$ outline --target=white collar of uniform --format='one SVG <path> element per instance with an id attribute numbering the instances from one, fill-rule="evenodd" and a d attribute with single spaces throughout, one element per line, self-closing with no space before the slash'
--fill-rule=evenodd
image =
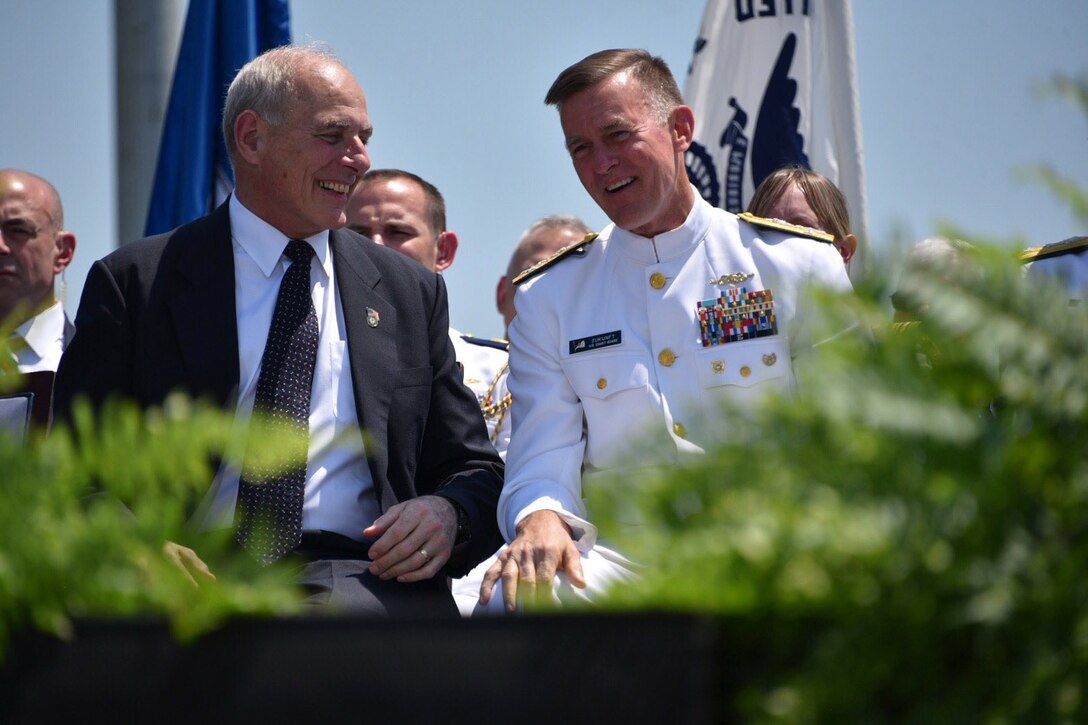
<path id="1" fill-rule="evenodd" d="M 55 344 L 58 337 L 58 331 L 63 335 L 64 323 L 64 312 L 63 307 L 59 301 L 55 301 L 52 305 L 28 320 L 14 330 L 15 334 L 21 337 L 29 348 L 40 357 L 45 357 L 51 344 Z"/>
<path id="2" fill-rule="evenodd" d="M 230 223 L 233 239 L 254 262 L 267 278 L 271 276 L 279 263 L 289 238 L 245 207 L 233 193 L 229 202 Z M 325 230 L 305 239 L 313 248 L 327 279 L 332 276 L 332 262 L 329 247 L 329 230 Z"/>
<path id="3" fill-rule="evenodd" d="M 698 190 L 693 185 L 694 203 L 684 223 L 675 229 L 657 235 L 652 239 L 640 236 L 629 231 L 615 227 L 608 240 L 620 241 L 617 247 L 625 255 L 645 264 L 654 264 L 683 256 L 703 240 L 706 235 L 713 209 L 702 197 Z"/>

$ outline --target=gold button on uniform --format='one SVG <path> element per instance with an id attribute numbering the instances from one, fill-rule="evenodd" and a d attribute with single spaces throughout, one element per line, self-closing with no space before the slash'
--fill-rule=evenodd
<path id="1" fill-rule="evenodd" d="M 741 376 L 745 378 L 749 377 L 751 374 L 751 369 L 747 366 L 742 366 L 739 371 Z"/>
<path id="2" fill-rule="evenodd" d="M 600 378 L 597 382 L 598 389 L 603 390 L 607 387 L 608 383 L 605 378 Z"/>
<path id="3" fill-rule="evenodd" d="M 651 273 L 651 275 L 649 279 L 651 287 L 658 290 L 662 289 L 666 283 L 666 276 L 659 272 Z"/>
<path id="4" fill-rule="evenodd" d="M 659 361 L 663 366 L 668 367 L 672 366 L 676 359 L 675 353 L 670 349 L 666 348 L 659 353 L 658 358 Z"/>
<path id="5" fill-rule="evenodd" d="M 674 422 L 673 428 L 675 435 L 681 438 L 686 438 L 686 428 L 683 424 L 679 422 Z"/>

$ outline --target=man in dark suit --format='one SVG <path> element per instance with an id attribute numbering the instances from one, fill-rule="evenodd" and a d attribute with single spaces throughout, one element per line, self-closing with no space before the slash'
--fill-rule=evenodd
<path id="1" fill-rule="evenodd" d="M 266 52 L 240 70 L 227 93 L 223 128 L 237 183 L 231 198 L 210 215 L 168 233 L 125 246 L 95 264 L 89 274 L 77 316 L 77 332 L 61 364 L 57 384 L 57 409 L 63 411 L 81 394 L 97 405 L 117 394 L 153 407 L 175 390 L 213 398 L 244 421 L 261 401 L 261 379 L 275 345 L 265 345 L 280 314 L 280 283 L 296 263 L 299 239 L 310 264 L 309 287 L 317 338 L 309 406 L 304 485 L 301 489 L 301 535 L 294 533 L 293 555 L 303 558 L 300 580 L 319 601 L 377 613 L 441 612 L 457 616 L 445 577 L 463 574 L 498 546 L 495 508 L 502 482 L 502 464 L 488 440 L 473 395 L 463 386 L 449 339 L 446 291 L 441 277 L 347 230 L 344 207 L 352 188 L 370 166 L 366 145 L 372 132 L 363 92 L 350 72 L 331 53 L 292 45 Z M 226 465 L 220 471 L 199 514 L 205 527 L 236 525 L 251 504 L 238 492 L 262 488 L 248 484 L 246 467 Z M 176 549 L 174 555 L 200 570 L 194 554 Z"/>

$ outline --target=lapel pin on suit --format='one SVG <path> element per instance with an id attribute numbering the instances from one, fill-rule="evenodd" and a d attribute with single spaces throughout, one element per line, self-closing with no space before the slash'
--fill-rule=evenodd
<path id="1" fill-rule="evenodd" d="M 368 325 L 373 328 L 378 326 L 380 319 L 380 315 L 378 311 L 372 308 L 368 307 L 366 309 L 366 320 Z"/>

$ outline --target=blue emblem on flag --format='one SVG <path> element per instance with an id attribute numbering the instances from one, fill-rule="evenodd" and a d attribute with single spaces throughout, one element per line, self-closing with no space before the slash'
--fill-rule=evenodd
<path id="1" fill-rule="evenodd" d="M 797 163 L 807 169 L 811 166 L 804 150 L 804 137 L 799 133 L 800 109 L 796 107 L 797 82 L 789 76 L 797 44 L 797 34 L 791 33 L 786 37 L 767 85 L 757 118 L 752 153 L 753 189 L 769 175 L 786 164 Z"/>
<path id="2" fill-rule="evenodd" d="M 693 141 L 685 154 L 685 163 L 689 180 L 699 191 L 702 197 L 710 204 L 715 207 L 719 206 L 721 201 L 720 188 L 717 171 L 713 158 L 706 148 L 697 142 Z"/>
<path id="3" fill-rule="evenodd" d="M 784 41 L 764 92 L 751 142 L 747 134 L 748 114 L 735 97 L 730 97 L 728 103 L 735 111 L 721 134 L 719 144 L 721 148 L 729 147 L 724 177 L 724 194 L 714 158 L 701 143 L 693 142 L 685 155 L 685 162 L 690 180 L 699 190 L 704 199 L 713 206 L 737 213 L 744 210 L 743 187 L 748 151 L 751 146 L 751 172 L 754 189 L 771 173 L 787 164 L 796 163 L 807 169 L 811 167 L 804 149 L 804 137 L 799 133 L 800 111 L 796 106 L 797 82 L 789 76 L 797 46 L 797 34 L 789 33 Z M 697 42 L 696 54 L 703 48 Z"/>
<path id="4" fill-rule="evenodd" d="M 729 105 L 734 108 L 734 115 L 722 133 L 719 144 L 723 149 L 727 144 L 730 148 L 726 173 L 726 195 L 724 208 L 734 213 L 738 213 L 743 210 L 742 190 L 743 186 L 744 170 L 748 147 L 748 138 L 745 133 L 748 116 L 746 112 L 734 98 L 730 98 Z"/>

